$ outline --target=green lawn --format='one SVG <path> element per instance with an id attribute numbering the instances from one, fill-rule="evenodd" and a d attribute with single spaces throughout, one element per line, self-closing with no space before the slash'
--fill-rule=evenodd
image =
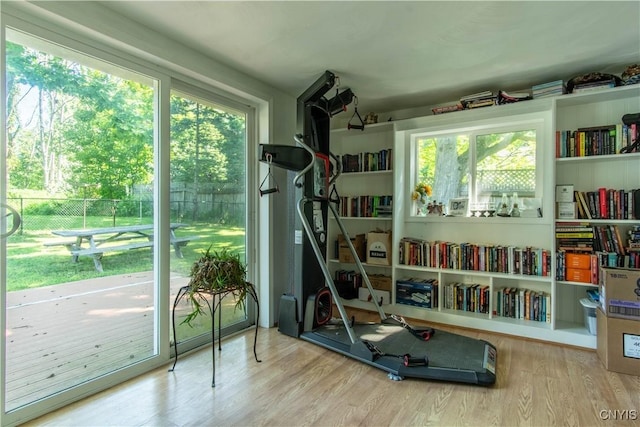
<path id="1" fill-rule="evenodd" d="M 137 249 L 124 252 L 106 253 L 102 260 L 104 272 L 100 273 L 95 270 L 92 258 L 88 256 L 82 256 L 77 263 L 72 262 L 70 254 L 64 246 L 45 247 L 43 243 L 63 239 L 52 235 L 50 229 L 73 228 L 82 228 L 82 218 L 75 218 L 73 223 L 68 223 L 69 219 L 65 217 L 66 227 L 58 227 L 61 218 L 54 216 L 37 217 L 30 215 L 29 220 L 40 225 L 43 229 L 33 230 L 26 224 L 24 234 L 14 234 L 7 241 L 7 290 L 12 291 L 51 285 L 99 277 L 152 270 L 152 252 L 148 249 Z M 171 259 L 171 270 L 188 276 L 192 265 L 211 245 L 213 249 L 227 248 L 231 251 L 236 252 L 244 259 L 244 249 L 245 233 L 243 228 L 208 224 L 191 224 L 176 231 L 177 236 L 199 236 L 182 249 L 184 259 L 176 258 L 172 250 Z M 87 228 L 113 226 L 110 218 L 98 218 L 88 217 Z M 136 217 L 130 220 L 119 218 L 117 225 L 140 224 Z"/>

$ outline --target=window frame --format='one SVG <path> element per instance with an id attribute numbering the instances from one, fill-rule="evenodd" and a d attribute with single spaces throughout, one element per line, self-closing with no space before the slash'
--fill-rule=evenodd
<path id="1" fill-rule="evenodd" d="M 407 170 L 405 194 L 410 194 L 418 183 L 419 167 L 419 140 L 426 138 L 436 138 L 448 136 L 466 135 L 469 140 L 469 162 L 468 169 L 470 176 L 469 183 L 470 187 L 468 197 L 470 205 L 477 196 L 475 192 L 477 177 L 477 136 L 491 134 L 514 132 L 526 130 L 534 130 L 536 134 L 535 163 L 535 185 L 534 194 L 528 197 L 543 199 L 544 190 L 543 177 L 545 173 L 544 148 L 548 143 L 546 130 L 548 125 L 545 113 L 533 113 L 528 115 L 499 118 L 474 122 L 467 122 L 463 125 L 452 124 L 448 126 L 439 126 L 432 128 L 425 128 L 409 130 L 407 134 L 407 140 L 409 145 Z M 414 218 L 419 217 L 411 207 L 412 202 L 411 197 L 407 197 L 407 203 L 405 207 L 406 218 Z M 442 200 L 446 207 L 448 200 Z"/>

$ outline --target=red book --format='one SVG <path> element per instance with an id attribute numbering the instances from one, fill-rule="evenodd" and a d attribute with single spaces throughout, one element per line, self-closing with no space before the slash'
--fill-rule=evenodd
<path id="1" fill-rule="evenodd" d="M 598 189 L 599 196 L 600 214 L 600 218 L 607 219 L 608 217 L 608 209 L 607 196 L 607 192 L 606 188 L 603 187 Z"/>

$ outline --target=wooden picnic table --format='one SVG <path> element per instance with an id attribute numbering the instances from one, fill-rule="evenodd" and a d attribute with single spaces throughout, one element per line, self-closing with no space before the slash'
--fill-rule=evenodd
<path id="1" fill-rule="evenodd" d="M 45 246 L 52 246 L 61 245 L 67 247 L 72 256 L 73 261 L 77 262 L 80 255 L 88 255 L 93 257 L 95 267 L 97 271 L 103 272 L 101 260 L 104 252 L 122 251 L 153 246 L 153 224 L 142 224 L 138 225 L 120 226 L 86 229 L 61 230 L 51 231 L 55 235 L 74 240 L 56 241 L 45 243 Z M 181 247 L 186 246 L 188 242 L 198 238 L 194 236 L 186 237 L 179 237 L 175 236 L 175 230 L 188 224 L 172 223 L 170 227 L 170 241 L 178 258 L 183 258 Z M 120 241 L 127 243 L 116 245 L 112 243 Z"/>

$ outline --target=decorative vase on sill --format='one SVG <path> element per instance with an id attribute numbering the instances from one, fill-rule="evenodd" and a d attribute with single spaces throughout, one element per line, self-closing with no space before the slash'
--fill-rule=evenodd
<path id="1" fill-rule="evenodd" d="M 413 202 L 413 209 L 414 215 L 421 216 L 425 216 L 427 213 L 427 209 L 429 198 L 432 194 L 432 190 L 431 186 L 424 183 L 418 183 L 415 187 L 411 194 L 411 198 Z"/>
<path id="2" fill-rule="evenodd" d="M 414 202 L 413 200 L 413 215 L 420 216 L 426 216 L 427 212 L 427 204 L 423 203 L 419 200 L 415 200 Z"/>

